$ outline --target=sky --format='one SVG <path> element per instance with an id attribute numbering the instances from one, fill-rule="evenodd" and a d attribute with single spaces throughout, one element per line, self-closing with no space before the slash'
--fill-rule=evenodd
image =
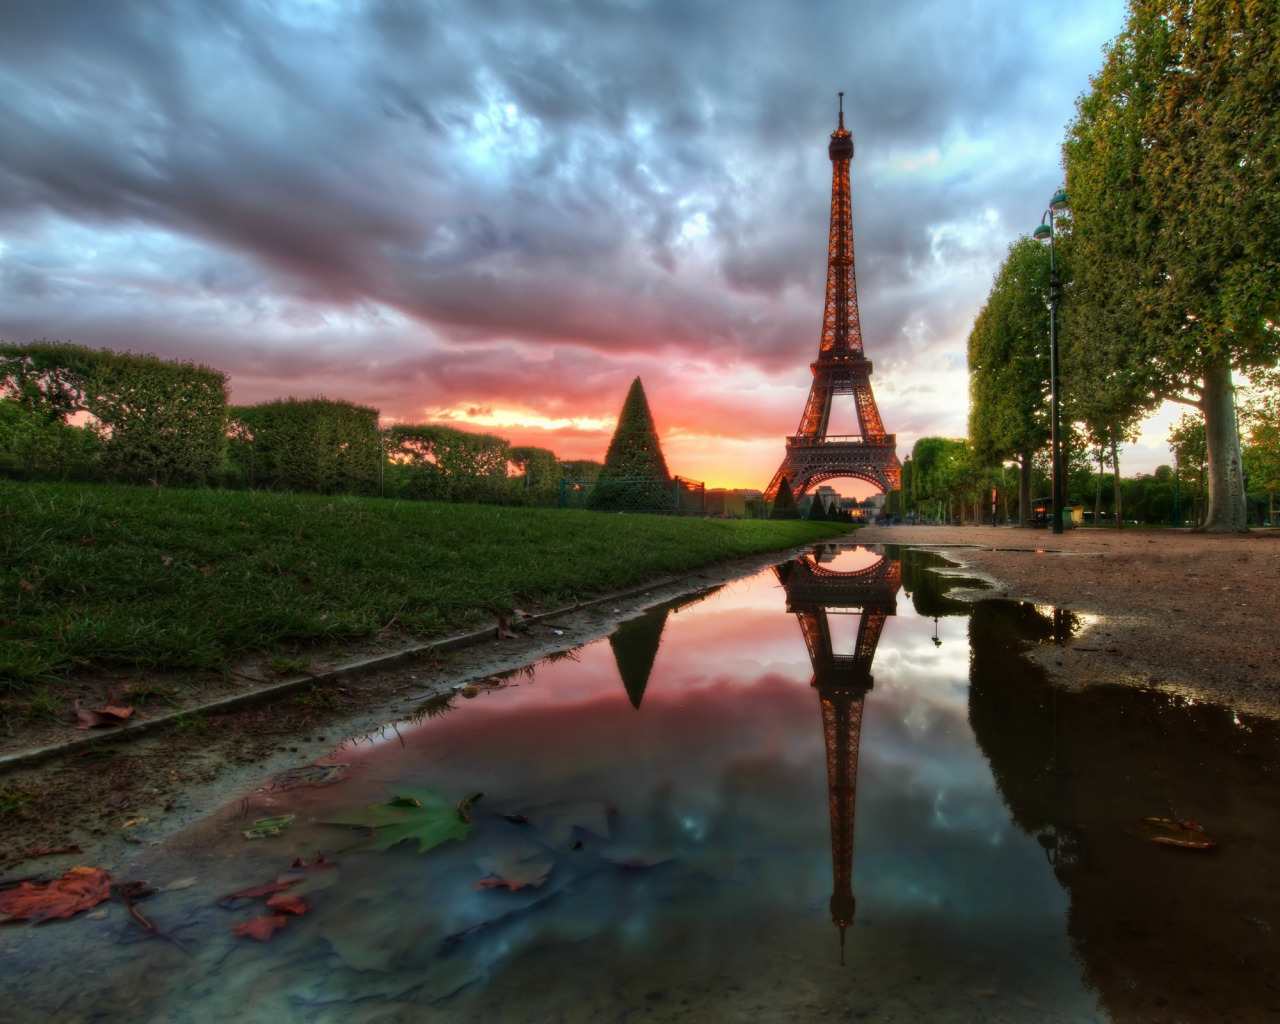
<path id="1" fill-rule="evenodd" d="M 672 472 L 716 486 L 764 488 L 801 416 L 821 333 L 832 172 L 826 149 L 841 92 L 856 146 L 851 181 L 860 316 L 880 411 L 903 456 L 921 435 L 965 436 L 967 416 L 966 338 L 1009 244 L 1034 227 L 1063 176 L 1059 147 L 1076 102 L 1124 19 L 1123 0 L 1080 0 L 1070 13 L 1042 0 L 793 2 L 678 0 L 469 0 L 446 4 L 419 0 L 5 0 L 0 22 L 0 338 L 13 343 L 47 338 L 197 361 L 229 372 L 234 404 L 316 394 L 376 406 L 385 422 L 442 422 L 552 449 L 561 459 L 602 458 L 631 379 L 641 376 Z M 1157 422 L 1121 462 L 1126 476 L 1170 460 Z M 833 413 L 832 433 L 856 432 L 851 402 Z"/>

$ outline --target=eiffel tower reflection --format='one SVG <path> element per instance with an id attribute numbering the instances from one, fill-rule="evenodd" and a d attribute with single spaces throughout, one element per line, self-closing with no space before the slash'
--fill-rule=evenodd
<path id="1" fill-rule="evenodd" d="M 825 739 L 834 886 L 830 906 L 833 923 L 839 928 L 842 965 L 846 930 L 853 922 L 856 902 L 852 892 L 853 845 L 858 757 L 864 700 L 873 685 L 871 667 L 886 617 L 896 614 L 896 598 L 902 582 L 901 562 L 882 554 L 871 564 L 853 571 L 839 571 L 829 566 L 840 552 L 876 553 L 851 545 L 829 544 L 774 569 L 787 595 L 787 611 L 795 614 L 805 639 L 813 670 L 811 684 L 818 692 Z M 829 615 L 854 614 L 860 616 L 853 654 L 837 654 L 833 648 Z"/>

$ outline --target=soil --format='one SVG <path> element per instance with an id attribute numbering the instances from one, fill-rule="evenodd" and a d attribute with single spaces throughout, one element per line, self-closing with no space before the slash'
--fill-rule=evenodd
<path id="1" fill-rule="evenodd" d="M 868 527 L 857 535 L 860 541 L 934 547 L 964 567 L 963 574 L 991 582 L 993 590 L 956 596 L 1021 599 L 1072 609 L 1086 623 L 1084 630 L 1059 646 L 1030 652 L 1056 682 L 1073 687 L 1113 681 L 1153 686 L 1256 714 L 1280 719 L 1280 657 L 1276 656 L 1280 621 L 1280 530 L 1216 536 L 1159 528 L 1075 529 L 1056 536 L 1050 531 L 1009 527 Z"/>
<path id="2" fill-rule="evenodd" d="M 266 664 L 248 663 L 229 676 L 195 681 L 96 676 L 77 679 L 64 697 L 98 709 L 115 699 L 135 707 L 133 721 L 186 709 L 184 722 L 122 744 L 118 729 L 92 729 L 95 743 L 29 763 L 0 768 L 0 881 L 59 872 L 77 862 L 119 871 L 138 848 L 153 845 L 238 791 L 272 785 L 269 776 L 318 760 L 342 738 L 381 735 L 389 722 L 430 714 L 515 676 L 524 665 L 609 633 L 618 622 L 678 594 L 732 580 L 787 556 L 781 553 L 726 564 L 602 602 L 513 621 L 503 637 L 495 623 L 485 638 L 448 655 L 436 652 L 318 685 L 296 672 L 293 691 L 216 715 L 195 710 L 203 703 L 266 688 L 278 679 Z M 985 579 L 993 589 L 953 596 L 1017 598 L 1071 608 L 1087 626 L 1064 644 L 1031 652 L 1065 686 L 1117 681 L 1176 689 L 1189 696 L 1280 719 L 1280 661 L 1273 652 L 1280 609 L 1280 532 L 1218 537 L 1165 530 L 1077 530 L 1062 535 L 1012 528 L 869 527 L 856 534 L 860 542 L 936 547 L 960 564 L 957 574 Z M 67 715 L 17 728 L 0 747 L 0 756 L 83 738 Z M 389 640 L 354 650 L 305 652 L 308 673 L 320 673 L 356 658 L 395 653 Z M 40 853 L 78 846 L 80 854 Z M 173 693 L 147 698 L 147 690 Z"/>

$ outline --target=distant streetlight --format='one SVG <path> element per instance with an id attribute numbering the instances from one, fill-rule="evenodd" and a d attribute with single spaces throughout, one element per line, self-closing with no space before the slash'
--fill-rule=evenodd
<path id="1" fill-rule="evenodd" d="M 902 475 L 905 479 L 903 491 L 903 512 L 909 526 L 912 522 L 910 511 L 911 465 L 911 455 L 906 455 L 903 461 Z"/>
<path id="2" fill-rule="evenodd" d="M 1064 494 L 1059 416 L 1058 353 L 1056 337 L 1056 309 L 1061 296 L 1055 261 L 1054 244 L 1055 233 L 1053 214 L 1068 209 L 1067 193 L 1060 189 L 1051 198 L 1049 208 L 1042 217 L 1042 223 L 1033 231 L 1033 237 L 1038 241 L 1048 241 L 1050 250 L 1050 290 L 1049 294 L 1051 385 L 1051 442 L 1052 498 L 1053 516 L 1052 533 L 1063 534 Z"/>

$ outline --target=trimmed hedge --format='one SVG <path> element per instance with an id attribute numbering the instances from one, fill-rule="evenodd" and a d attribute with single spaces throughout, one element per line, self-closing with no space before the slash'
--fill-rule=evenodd
<path id="1" fill-rule="evenodd" d="M 192 362 L 165 361 L 153 355 L 123 354 L 57 342 L 44 341 L 25 345 L 0 344 L 0 393 L 39 423 L 62 425 L 73 412 L 86 411 L 97 419 L 96 431 L 102 439 L 100 462 L 103 471 L 119 478 L 157 482 L 205 480 L 217 472 L 223 462 L 227 397 L 227 374 Z"/>

